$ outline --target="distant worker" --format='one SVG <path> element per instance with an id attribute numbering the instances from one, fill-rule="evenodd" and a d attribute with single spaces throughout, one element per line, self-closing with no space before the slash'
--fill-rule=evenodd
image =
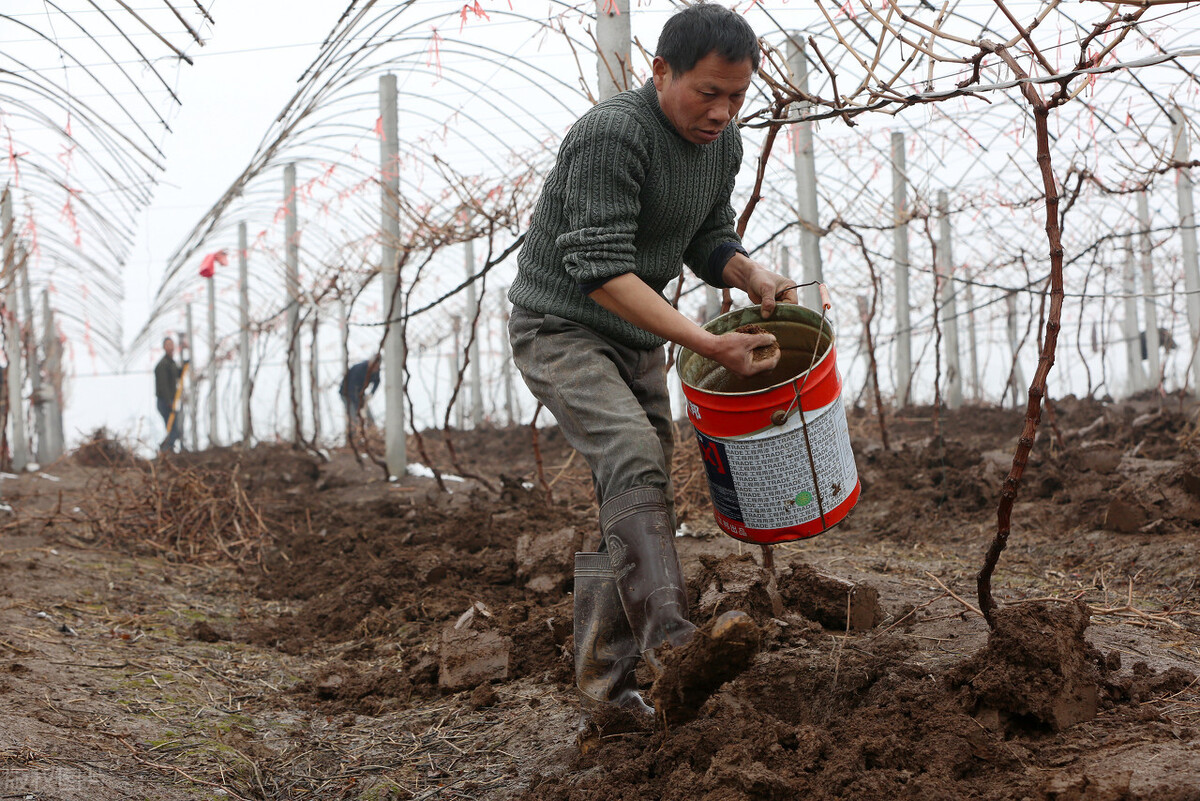
<path id="1" fill-rule="evenodd" d="M 368 360 L 355 364 L 348 369 L 340 388 L 340 394 L 346 407 L 349 418 L 352 424 L 357 421 L 359 409 L 364 406 L 366 399 L 373 395 L 378 388 L 380 381 L 380 357 L 377 353 Z M 374 423 L 368 406 L 366 410 L 368 420 Z"/>
<path id="2" fill-rule="evenodd" d="M 1172 351 L 1177 347 L 1173 337 L 1171 331 L 1163 327 L 1157 327 L 1157 333 L 1159 348 L 1165 351 Z M 1147 331 L 1140 331 L 1140 346 L 1141 360 L 1146 361 L 1149 356 Z"/>
<path id="3" fill-rule="evenodd" d="M 180 441 L 182 434 L 181 415 L 176 412 L 181 394 L 183 369 L 174 360 L 175 343 L 171 337 L 165 337 L 162 343 L 164 354 L 154 368 L 157 410 L 162 417 L 167 433 L 159 448 L 160 453 L 173 452 L 175 444 Z"/>

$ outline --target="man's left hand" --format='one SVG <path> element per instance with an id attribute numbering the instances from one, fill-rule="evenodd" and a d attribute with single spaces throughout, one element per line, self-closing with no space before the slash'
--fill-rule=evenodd
<path id="1" fill-rule="evenodd" d="M 769 270 L 743 254 L 737 252 L 726 265 L 722 277 L 727 285 L 740 289 L 748 295 L 752 303 L 761 304 L 763 318 L 769 318 L 773 312 L 777 302 L 796 304 L 797 298 L 794 282 L 790 279 Z"/>

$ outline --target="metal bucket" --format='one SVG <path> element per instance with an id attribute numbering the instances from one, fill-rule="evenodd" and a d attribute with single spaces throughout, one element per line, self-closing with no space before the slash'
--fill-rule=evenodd
<path id="1" fill-rule="evenodd" d="M 818 313 L 796 305 L 778 304 L 770 320 L 763 320 L 758 306 L 732 311 L 705 324 L 704 329 L 719 335 L 753 322 L 775 336 L 781 349 L 781 360 L 775 369 L 744 380 L 717 364 L 686 349 L 679 350 L 677 367 L 705 467 L 717 525 L 735 538 L 763 545 L 811 537 L 827 530 L 845 518 L 858 499 L 861 487 L 850 443 L 837 368 L 832 325 Z"/>

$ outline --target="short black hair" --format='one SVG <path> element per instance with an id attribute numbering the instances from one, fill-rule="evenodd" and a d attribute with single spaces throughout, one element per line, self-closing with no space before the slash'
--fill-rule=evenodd
<path id="1" fill-rule="evenodd" d="M 668 19 L 659 37 L 656 55 L 662 57 L 675 74 L 683 74 L 694 68 L 697 62 L 713 52 L 730 62 L 737 63 L 749 59 L 755 72 L 760 66 L 760 51 L 756 34 L 743 16 L 715 3 L 699 3 L 683 9 Z"/>
<path id="2" fill-rule="evenodd" d="M 170 342 L 174 345 L 174 341 L 171 336 L 167 336 L 163 338 L 162 344 L 164 348 L 168 342 Z"/>

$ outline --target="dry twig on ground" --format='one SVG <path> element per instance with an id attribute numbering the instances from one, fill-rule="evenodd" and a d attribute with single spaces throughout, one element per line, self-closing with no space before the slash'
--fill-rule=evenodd
<path id="1" fill-rule="evenodd" d="M 238 565 L 253 563 L 263 565 L 263 547 L 272 537 L 260 508 L 251 501 L 239 479 L 240 464 L 228 472 L 185 466 L 167 461 L 153 464 L 148 471 L 138 473 L 131 487 L 125 474 L 106 472 L 87 500 L 81 504 L 91 532 L 97 540 L 112 545 L 129 546 L 173 559 L 200 562 L 227 560 Z"/>

